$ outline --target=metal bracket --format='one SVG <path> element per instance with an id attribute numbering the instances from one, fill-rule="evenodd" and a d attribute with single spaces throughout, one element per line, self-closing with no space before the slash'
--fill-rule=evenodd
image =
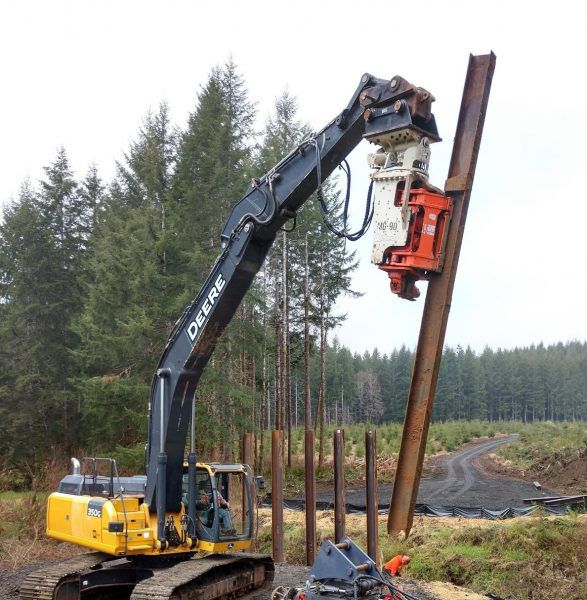
<path id="1" fill-rule="evenodd" d="M 359 85 L 355 91 L 349 102 L 347 106 L 340 114 L 336 119 L 336 125 L 341 129 L 345 129 L 347 125 L 347 117 L 350 112 L 357 102 L 361 93 L 364 89 L 371 81 L 372 77 L 369 73 L 365 73 L 361 78 Z"/>
<path id="2" fill-rule="evenodd" d="M 383 582 L 382 577 L 374 561 L 358 546 L 349 538 L 344 536 L 339 544 L 334 544 L 330 539 L 323 542 L 311 570 L 310 582 L 335 579 L 352 583 L 359 577 L 366 574 L 371 578 L 377 579 Z"/>

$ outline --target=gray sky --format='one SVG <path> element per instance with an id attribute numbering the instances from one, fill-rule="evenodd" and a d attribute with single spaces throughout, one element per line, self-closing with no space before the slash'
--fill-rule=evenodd
<path id="1" fill-rule="evenodd" d="M 0 4 L 1 153 L 0 201 L 15 196 L 25 177 L 37 180 L 63 144 L 79 176 L 94 161 L 107 181 L 147 111 L 166 99 L 175 122 L 182 127 L 210 68 L 233 56 L 259 109 L 259 129 L 277 96 L 286 87 L 299 98 L 300 116 L 319 130 L 346 105 L 364 71 L 386 79 L 396 74 L 430 90 L 438 99 L 433 107 L 443 141 L 433 147 L 431 181 L 440 187 L 444 185 L 469 53 L 497 53 L 496 69 L 447 333 L 447 344 L 502 347 L 587 338 L 585 193 L 582 178 L 585 159 L 586 118 L 585 17 L 581 2 L 475 2 L 418 1 L 413 3 L 324 1 L 270 2 L 94 1 L 19 1 Z M 338 306 L 349 318 L 337 333 L 344 344 L 359 352 L 376 347 L 383 351 L 416 343 L 424 295 L 415 303 L 399 300 L 389 292 L 387 276 L 369 263 L 370 233 L 357 245 L 361 264 L 354 279 L 354 289 L 365 293 L 360 299 L 343 299 Z M 368 144 L 364 142 L 351 156 L 357 222 L 366 200 Z"/>

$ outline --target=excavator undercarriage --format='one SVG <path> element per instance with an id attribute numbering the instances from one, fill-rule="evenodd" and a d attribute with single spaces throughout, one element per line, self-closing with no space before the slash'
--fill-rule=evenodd
<path id="1" fill-rule="evenodd" d="M 185 555 L 179 559 L 151 557 L 116 558 L 102 553 L 88 553 L 44 568 L 32 573 L 21 586 L 20 593 L 21 600 L 90 600 L 94 598 L 129 598 L 133 600 L 209 600 L 238 598 L 273 581 L 274 566 L 270 556 L 246 553 L 230 554 L 215 554 L 203 557 Z"/>

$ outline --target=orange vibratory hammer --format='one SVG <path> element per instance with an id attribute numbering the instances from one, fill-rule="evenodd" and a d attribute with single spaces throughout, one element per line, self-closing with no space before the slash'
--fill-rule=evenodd
<path id="1" fill-rule="evenodd" d="M 408 204 L 410 212 L 410 222 L 407 241 L 405 246 L 388 248 L 384 256 L 384 262 L 378 265 L 380 269 L 386 271 L 390 279 L 391 291 L 403 299 L 414 300 L 421 294 L 415 284 L 419 280 L 428 280 L 430 272 L 441 272 L 444 260 L 444 251 L 452 209 L 452 202 L 450 198 L 421 188 L 411 188 Z M 404 191 L 397 189 L 398 196 L 403 196 Z M 404 198 L 396 198 L 400 205 Z"/>

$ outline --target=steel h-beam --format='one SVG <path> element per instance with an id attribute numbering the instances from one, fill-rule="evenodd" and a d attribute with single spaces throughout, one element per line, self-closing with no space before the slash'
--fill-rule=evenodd
<path id="1" fill-rule="evenodd" d="M 333 434 L 334 477 L 334 494 L 335 516 L 335 543 L 340 543 L 345 533 L 346 500 L 345 495 L 344 468 L 344 430 L 336 429 Z"/>
<path id="2" fill-rule="evenodd" d="M 306 564 L 309 566 L 313 564 L 315 559 L 316 529 L 316 486 L 314 456 L 314 432 L 310 429 L 305 429 L 305 499 L 306 521 Z"/>
<path id="3" fill-rule="evenodd" d="M 388 533 L 392 535 L 409 534 L 411 528 L 422 468 L 430 418 L 436 387 L 443 346 L 465 223 L 482 133 L 496 57 L 491 54 L 470 57 L 445 191 L 453 200 L 453 213 L 445 251 L 445 260 L 442 273 L 431 276 L 425 301 L 418 344 L 416 352 L 400 450 L 388 520 Z"/>
<path id="4" fill-rule="evenodd" d="M 246 516 L 249 510 L 253 511 L 256 497 L 254 480 L 252 477 L 249 483 L 249 494 L 252 505 L 249 508 L 247 493 L 247 481 L 243 479 L 242 496 L 242 519 L 244 524 L 246 521 Z M 252 469 L 253 461 L 253 434 L 249 432 L 245 432 L 242 437 L 242 463 L 249 466 L 251 469 L 250 475 L 254 474 Z"/>
<path id="5" fill-rule="evenodd" d="M 377 458 L 376 431 L 368 430 L 365 434 L 366 481 L 366 505 L 367 527 L 367 542 L 368 554 L 375 563 L 379 563 L 378 534 L 378 495 L 377 472 Z"/>
<path id="6" fill-rule="evenodd" d="M 285 562 L 284 551 L 283 509 L 283 465 L 282 460 L 283 430 L 272 430 L 271 458 L 272 510 L 272 554 L 273 560 L 277 563 Z"/>

